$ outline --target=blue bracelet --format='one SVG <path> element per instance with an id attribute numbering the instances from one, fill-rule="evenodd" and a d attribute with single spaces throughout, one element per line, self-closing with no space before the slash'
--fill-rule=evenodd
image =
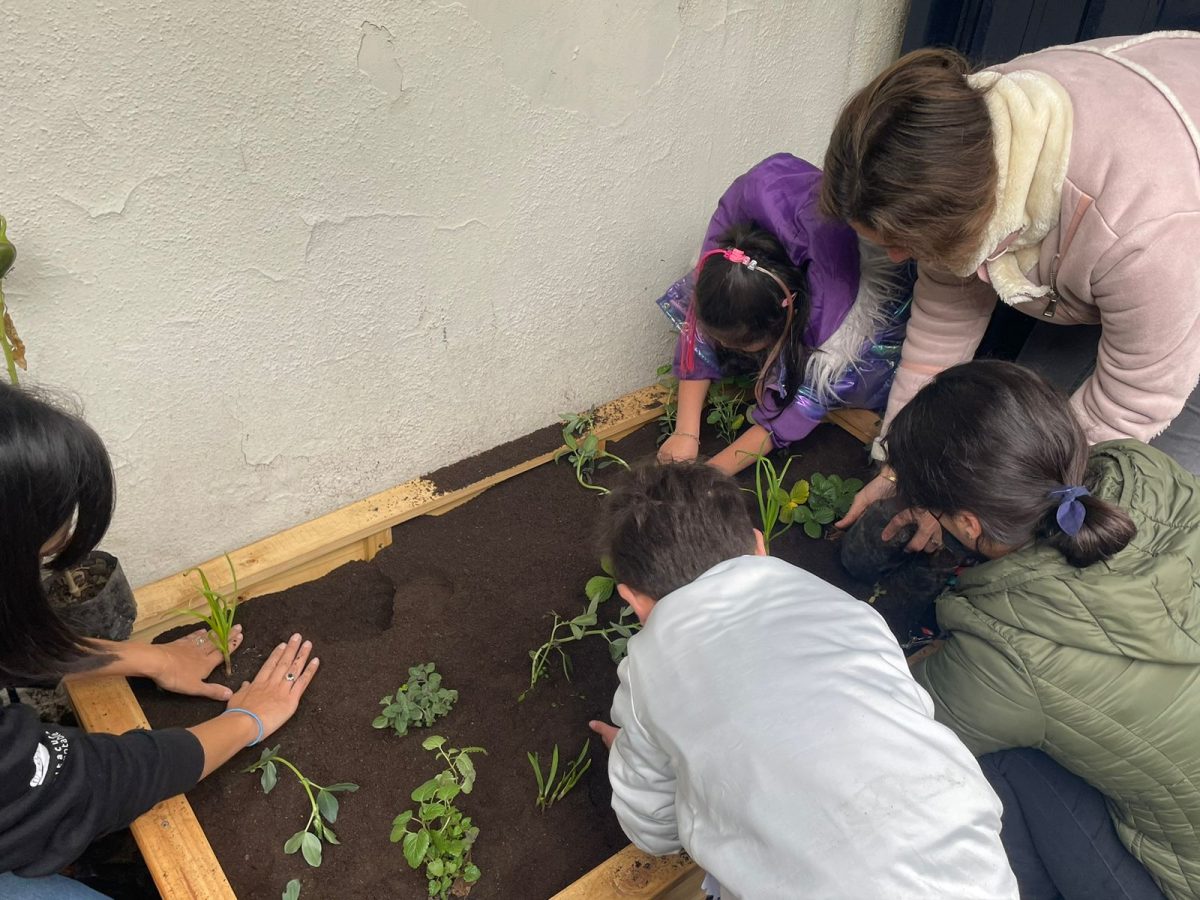
<path id="1" fill-rule="evenodd" d="M 222 716 L 231 713 L 242 713 L 252 718 L 258 726 L 258 734 L 256 738 L 246 746 L 251 748 L 262 741 L 264 734 L 264 727 L 262 721 L 258 715 L 244 708 L 229 708 L 221 714 Z"/>

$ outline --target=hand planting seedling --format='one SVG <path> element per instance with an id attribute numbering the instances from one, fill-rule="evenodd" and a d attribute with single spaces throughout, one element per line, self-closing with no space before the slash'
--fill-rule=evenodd
<path id="1" fill-rule="evenodd" d="M 384 707 L 382 714 L 376 717 L 372 724 L 375 729 L 393 728 L 398 735 L 407 735 L 409 727 L 429 727 L 438 719 L 449 713 L 458 698 L 458 691 L 442 688 L 440 674 L 435 671 L 435 664 L 431 662 L 409 668 L 409 680 L 398 689 L 395 694 L 384 697 L 380 702 Z"/>
<path id="2" fill-rule="evenodd" d="M 229 555 L 225 553 L 225 559 L 229 567 L 233 584 L 232 594 L 226 595 L 213 590 L 203 570 L 198 568 L 191 570 L 199 574 L 201 584 L 200 592 L 207 602 L 209 611 L 207 615 L 194 610 L 186 611 L 207 624 L 209 629 L 209 638 L 222 654 L 226 675 L 231 674 L 231 665 L 229 641 L 233 626 L 237 606 L 238 586 L 236 571 Z"/>
<path id="3" fill-rule="evenodd" d="M 530 686 L 517 697 L 521 702 L 538 682 L 548 675 L 549 662 L 553 653 L 558 652 L 568 682 L 571 676 L 571 660 L 564 647 L 569 643 L 593 636 L 603 637 L 607 641 L 613 662 L 618 663 L 626 654 L 628 641 L 642 626 L 635 618 L 631 607 L 623 606 L 617 620 L 611 621 L 605 626 L 598 626 L 598 610 L 601 604 L 610 599 L 615 591 L 616 583 L 609 560 L 605 558 L 600 563 L 605 574 L 591 577 L 584 588 L 588 601 L 583 613 L 571 619 L 564 619 L 555 612 L 549 640 L 529 653 L 531 660 Z"/>
<path id="4" fill-rule="evenodd" d="M 709 390 L 707 398 L 711 408 L 706 420 L 708 424 L 714 425 L 727 444 L 732 444 L 736 439 L 746 420 L 745 412 L 746 404 L 744 391 L 731 377 L 714 383 Z"/>
<path id="5" fill-rule="evenodd" d="M 415 870 L 424 864 L 429 896 L 438 900 L 444 900 L 453 889 L 456 896 L 463 896 L 480 877 L 481 871 L 470 860 L 471 849 L 480 831 L 453 803 L 460 794 L 470 794 L 477 775 L 469 755 L 487 752 L 481 747 L 451 748 L 446 746 L 446 738 L 432 735 L 422 742 L 424 749 L 436 752 L 446 765 L 446 769 L 414 790 L 410 798 L 419 804 L 418 809 L 405 811 L 394 819 L 390 839 L 393 843 L 401 842 L 406 861 Z"/>
<path id="6" fill-rule="evenodd" d="M 538 795 L 536 804 L 543 812 L 570 792 L 590 767 L 592 761 L 588 756 L 590 745 L 590 738 L 584 745 L 578 757 L 564 771 L 561 777 L 556 781 L 559 763 L 559 749 L 556 743 L 553 748 L 549 772 L 544 777 L 541 769 L 538 753 L 529 752 L 527 756 L 534 771 L 538 787 Z"/>
<path id="7" fill-rule="evenodd" d="M 659 385 L 668 392 L 663 404 L 663 413 L 657 418 L 660 432 L 656 442 L 660 445 L 675 432 L 678 408 L 678 380 L 671 375 L 673 366 L 668 363 L 660 366 L 656 369 Z"/>
<path id="8" fill-rule="evenodd" d="M 555 452 L 554 459 L 556 463 L 565 455 L 574 468 L 577 481 L 582 487 L 604 494 L 609 493 L 608 489 L 591 481 L 592 476 L 596 470 L 615 463 L 626 469 L 628 465 L 623 459 L 600 448 L 599 439 L 594 431 L 594 413 L 590 412 L 575 414 L 565 414 L 562 418 L 564 425 L 562 435 L 564 446 Z"/>
<path id="9" fill-rule="evenodd" d="M 340 783 L 327 786 L 318 785 L 304 776 L 294 764 L 277 754 L 277 747 L 264 749 L 258 761 L 245 770 L 249 772 L 261 771 L 261 784 L 265 794 L 269 794 L 278 782 L 277 764 L 284 766 L 292 771 L 307 794 L 311 807 L 311 813 L 304 829 L 294 834 L 284 845 L 284 853 L 293 854 L 299 850 L 308 864 L 313 867 L 320 867 L 322 859 L 322 839 L 331 845 L 340 843 L 330 825 L 336 821 L 339 809 L 336 793 L 358 791 L 358 784 Z"/>

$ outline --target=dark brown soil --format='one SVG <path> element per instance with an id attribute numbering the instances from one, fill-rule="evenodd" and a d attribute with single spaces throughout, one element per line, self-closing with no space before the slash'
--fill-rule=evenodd
<path id="1" fill-rule="evenodd" d="M 552 608 L 572 615 L 582 608 L 584 582 L 600 570 L 592 533 L 601 498 L 580 488 L 566 465 L 546 465 L 504 483 L 442 517 L 425 517 L 397 526 L 393 543 L 371 563 L 350 563 L 323 578 L 244 606 L 239 615 L 247 640 L 236 656 L 234 682 L 250 676 L 275 644 L 297 630 L 313 638 L 323 665 L 296 717 L 268 741 L 318 783 L 358 782 L 359 793 L 344 795 L 336 829 L 343 846 L 327 847 L 321 869 L 310 869 L 299 855 L 285 856 L 281 846 L 307 820 L 308 804 L 291 775 L 281 770 L 279 788 L 264 797 L 257 776 L 241 772 L 260 752 L 251 748 L 195 789 L 189 797 L 239 897 L 278 897 L 289 878 L 300 877 L 305 898 L 426 897 L 424 877 L 408 868 L 399 847 L 388 842 L 391 818 L 410 807 L 409 792 L 440 769 L 434 756 L 420 748 L 423 731 L 403 737 L 371 728 L 381 698 L 404 682 L 408 666 L 432 660 L 460 698 L 454 710 L 431 729 L 459 745 L 483 745 L 489 754 L 477 760 L 477 789 L 460 804 L 482 830 L 473 856 L 484 875 L 471 894 L 472 899 L 535 900 L 551 896 L 628 843 L 610 809 L 604 750 L 594 739 L 591 770 L 571 794 L 545 814 L 535 809 L 536 786 L 525 753 L 537 750 L 545 760 L 555 743 L 572 759 L 590 736 L 587 720 L 607 716 L 617 676 L 603 640 L 584 641 L 573 648 L 574 676 L 569 683 L 558 667 L 521 703 L 516 699 L 529 685 L 529 651 L 547 639 Z M 788 476 L 807 477 L 814 471 L 860 477 L 867 470 L 867 453 L 855 439 L 833 426 L 822 426 L 804 445 Z M 808 539 L 797 527 L 776 542 L 775 553 L 864 598 L 871 587 L 851 580 L 838 565 L 836 542 Z M 190 724 L 221 711 L 220 704 L 165 695 L 142 683 L 136 693 L 155 727 Z M 485 455 L 453 468 L 445 488 L 469 474 L 486 475 L 545 450 L 544 430 L 506 447 L 502 456 Z M 611 447 L 631 462 L 655 451 L 655 424 Z M 615 619 L 619 599 L 607 603 Z M 709 434 L 705 448 L 720 446 Z"/>

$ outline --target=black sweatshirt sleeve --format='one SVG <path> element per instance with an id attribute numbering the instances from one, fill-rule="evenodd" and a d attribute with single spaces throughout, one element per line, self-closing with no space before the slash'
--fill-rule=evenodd
<path id="1" fill-rule="evenodd" d="M 18 705 L 0 708 L 0 872 L 13 871 L 25 877 L 53 874 L 74 860 L 96 838 L 124 826 L 162 800 L 192 788 L 200 778 L 205 758 L 199 740 L 183 728 L 131 732 L 121 735 L 88 734 L 80 730 L 40 723 L 30 708 Z"/>

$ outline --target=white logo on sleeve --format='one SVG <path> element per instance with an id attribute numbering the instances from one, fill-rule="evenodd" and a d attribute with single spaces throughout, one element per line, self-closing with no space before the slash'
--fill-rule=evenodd
<path id="1" fill-rule="evenodd" d="M 56 776 L 62 769 L 69 747 L 69 742 L 65 736 L 57 732 L 46 732 L 45 736 L 49 743 L 49 747 L 45 744 L 39 743 L 35 750 L 33 758 L 34 772 L 30 782 L 30 787 L 37 787 L 43 784 L 49 777 Z M 53 772 L 51 772 L 52 755 L 53 757 Z"/>
<path id="2" fill-rule="evenodd" d="M 42 784 L 45 780 L 47 776 L 49 768 L 50 756 L 48 749 L 42 744 L 38 744 L 35 751 L 33 760 L 34 768 L 34 773 L 30 783 L 30 787 L 36 787 Z"/>

